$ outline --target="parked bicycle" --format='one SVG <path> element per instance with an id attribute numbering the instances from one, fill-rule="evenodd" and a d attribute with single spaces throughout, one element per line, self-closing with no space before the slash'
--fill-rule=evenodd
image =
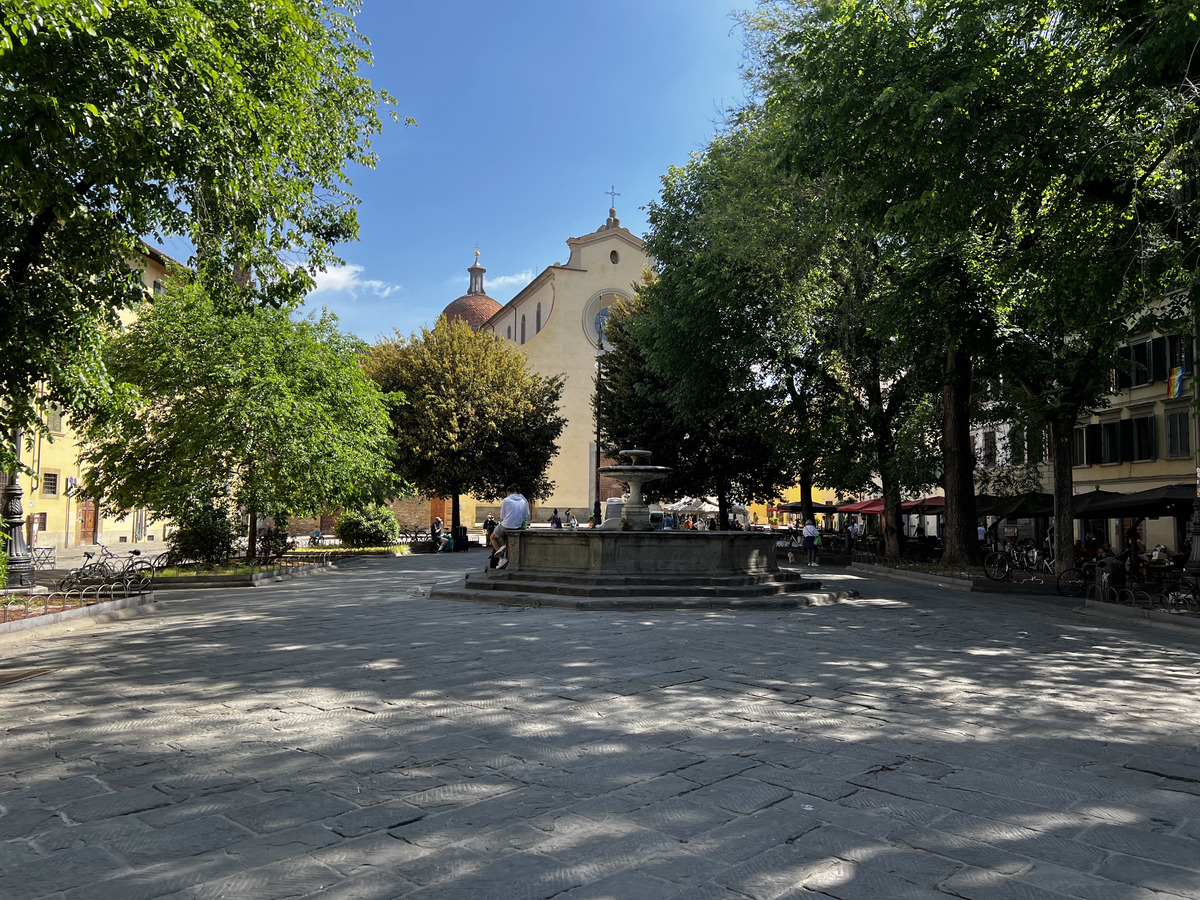
<path id="1" fill-rule="evenodd" d="M 126 557 L 114 553 L 105 545 L 96 545 L 100 547 L 99 559 L 96 552 L 84 551 L 85 564 L 70 571 L 59 583 L 58 590 L 67 591 L 88 583 L 121 582 L 138 581 L 153 578 L 154 565 L 141 557 L 140 549 L 132 549 Z"/>
<path id="2" fill-rule="evenodd" d="M 1081 560 L 1078 565 L 1066 570 L 1058 576 L 1056 583 L 1058 593 L 1063 596 L 1072 597 L 1077 597 L 1094 594 L 1095 584 L 1095 574 L 1097 565 L 1095 560 Z"/>
<path id="3" fill-rule="evenodd" d="M 417 527 L 406 527 L 401 529 L 400 534 L 400 541 L 404 543 L 413 544 L 421 543 L 430 540 L 430 536 L 428 531 Z"/>
<path id="4" fill-rule="evenodd" d="M 1200 612 L 1200 584 L 1195 576 L 1181 570 L 1177 570 L 1170 573 L 1166 580 L 1162 583 L 1161 591 L 1149 599 L 1153 605 L 1183 610 L 1194 613 Z"/>
<path id="5" fill-rule="evenodd" d="M 988 578 L 997 581 L 1006 581 L 1011 579 L 1015 571 L 1021 571 L 1040 579 L 1054 576 L 1053 554 L 1028 545 L 993 551 L 986 556 L 984 562 L 984 571 Z"/>

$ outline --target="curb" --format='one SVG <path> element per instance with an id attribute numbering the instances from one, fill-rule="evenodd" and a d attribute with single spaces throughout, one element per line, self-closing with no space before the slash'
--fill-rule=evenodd
<path id="1" fill-rule="evenodd" d="M 325 563 L 287 569 L 278 569 L 268 572 L 238 575 L 210 575 L 159 577 L 154 578 L 155 590 L 168 590 L 192 588 L 202 589 L 228 587 L 232 588 L 255 587 L 261 584 L 276 583 L 299 577 L 308 577 L 326 570 L 334 570 L 338 567 L 333 563 Z"/>
<path id="2" fill-rule="evenodd" d="M 977 591 L 974 579 L 935 575 L 916 572 L 911 572 L 885 567 L 855 563 L 848 567 L 849 571 L 872 575 L 892 577 L 897 579 L 929 584 L 944 587 L 951 587 L 963 589 L 969 591 Z"/>
<path id="3" fill-rule="evenodd" d="M 164 608 L 156 596 L 157 592 L 187 589 L 240 588 L 253 587 L 263 583 L 276 583 L 298 577 L 310 577 L 328 570 L 335 570 L 339 567 L 331 562 L 323 565 L 307 566 L 297 570 L 282 570 L 250 576 L 213 576 L 205 579 L 201 576 L 185 576 L 178 581 L 162 583 L 156 578 L 154 590 L 139 595 L 96 603 L 55 613 L 34 616 L 0 624 L 0 636 L 26 631 L 80 618 L 93 618 L 101 621 L 108 617 L 116 619 L 158 611 Z M 339 562 L 346 563 L 360 557 L 347 557 Z"/>
<path id="4" fill-rule="evenodd" d="M 1200 618 L 1176 615 L 1163 610 L 1153 610 L 1108 603 L 1088 598 L 1080 609 L 1084 614 L 1117 619 L 1137 625 L 1172 631 L 1179 635 L 1200 639 Z"/>
<path id="5" fill-rule="evenodd" d="M 105 601 L 46 615 L 40 615 L 0 624 L 0 635 L 10 634 L 30 630 L 80 618 L 93 618 L 97 619 L 126 611 L 134 611 L 138 615 L 160 609 L 155 597 L 155 591 L 124 598 Z M 124 617 L 117 614 L 114 618 Z"/>
<path id="6" fill-rule="evenodd" d="M 851 566 L 851 570 L 910 581 L 935 585 L 947 588 L 957 588 L 973 592 L 1036 598 L 1043 595 L 1054 595 L 1056 591 L 1053 582 L 997 582 L 982 578 L 962 577 L 943 575 L 936 575 L 858 563 Z"/>

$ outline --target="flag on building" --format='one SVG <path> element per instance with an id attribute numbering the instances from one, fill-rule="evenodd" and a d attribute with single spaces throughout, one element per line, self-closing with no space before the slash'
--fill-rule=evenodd
<path id="1" fill-rule="evenodd" d="M 1183 396 L 1183 381 L 1187 373 L 1185 367 L 1171 367 L 1168 380 L 1168 396 L 1171 400 Z"/>

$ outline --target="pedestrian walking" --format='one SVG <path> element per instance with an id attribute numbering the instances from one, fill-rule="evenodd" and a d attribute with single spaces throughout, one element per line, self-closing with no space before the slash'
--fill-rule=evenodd
<path id="1" fill-rule="evenodd" d="M 808 557 L 807 565 L 811 567 L 818 566 L 817 556 L 818 554 L 818 541 L 820 537 L 820 532 L 815 525 L 812 519 L 808 519 L 802 529 L 803 545 Z"/>

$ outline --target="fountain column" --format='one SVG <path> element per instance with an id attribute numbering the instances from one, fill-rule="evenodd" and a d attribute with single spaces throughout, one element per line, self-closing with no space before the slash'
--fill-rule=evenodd
<path id="1" fill-rule="evenodd" d="M 646 450 L 621 450 L 618 455 L 630 458 L 630 464 L 604 467 L 600 471 L 626 485 L 629 491 L 629 497 L 622 510 L 622 531 L 651 531 L 649 508 L 644 498 L 643 487 L 645 483 L 665 477 L 672 471 L 666 467 L 648 465 L 651 452 Z"/>

